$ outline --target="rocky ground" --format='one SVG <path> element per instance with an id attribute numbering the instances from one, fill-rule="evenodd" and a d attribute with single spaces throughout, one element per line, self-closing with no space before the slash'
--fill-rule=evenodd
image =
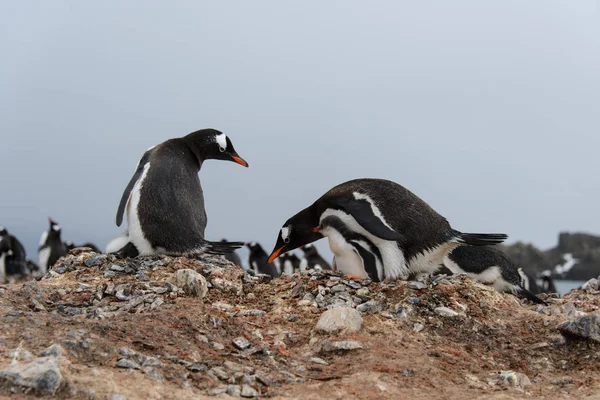
<path id="1" fill-rule="evenodd" d="M 596 313 L 600 304 L 600 283 L 592 279 L 584 289 L 568 293 L 564 298 L 547 297 L 548 306 L 532 305 L 463 277 L 435 277 L 426 281 L 383 283 L 347 280 L 340 276 L 321 272 L 270 279 L 265 276 L 250 276 L 219 257 L 207 256 L 197 259 L 161 257 L 124 260 L 76 249 L 41 280 L 0 286 L 0 396 L 16 399 L 38 396 L 84 399 L 199 399 L 212 396 L 256 398 L 433 399 L 600 398 L 600 317 Z"/>

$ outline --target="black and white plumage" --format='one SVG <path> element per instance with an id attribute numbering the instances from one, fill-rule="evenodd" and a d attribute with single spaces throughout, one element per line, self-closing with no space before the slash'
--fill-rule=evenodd
<path id="1" fill-rule="evenodd" d="M 170 139 L 147 150 L 142 157 L 134 174 L 124 192 L 115 218 L 118 227 L 126 217 L 128 225 L 128 243 L 118 252 L 127 256 L 159 254 L 180 255 L 190 255 L 203 253 L 226 254 L 242 246 L 241 242 L 227 243 L 205 241 L 205 230 L 207 222 L 203 192 L 198 175 L 204 161 L 208 159 L 216 159 L 233 161 L 247 167 L 248 165 L 236 152 L 229 138 L 222 132 L 212 129 L 204 129 L 189 134 L 183 137 Z"/>
<path id="2" fill-rule="evenodd" d="M 445 257 L 443 265 L 455 274 L 464 274 L 475 279 L 492 286 L 499 292 L 509 292 L 536 303 L 545 304 L 545 302 L 540 299 L 531 292 L 523 283 L 523 272 L 501 251 L 495 247 L 487 246 L 460 246 L 456 248 Z"/>
<path id="3" fill-rule="evenodd" d="M 331 266 L 319 253 L 316 247 L 312 244 L 308 244 L 302 247 L 302 251 L 304 252 L 304 259 L 300 261 L 304 264 L 301 268 L 303 270 L 317 269 L 324 270 L 331 270 Z"/>
<path id="4" fill-rule="evenodd" d="M 348 228 L 341 219 L 335 216 L 329 216 L 321 220 L 318 228 L 319 232 L 328 238 L 330 248 L 334 255 L 334 269 L 355 277 L 368 278 L 375 282 L 378 282 L 384 279 L 384 273 L 381 255 L 377 247 L 364 236 L 357 233 Z"/>
<path id="5" fill-rule="evenodd" d="M 279 276 L 279 272 L 275 263 L 269 263 L 267 254 L 260 244 L 256 242 L 250 242 L 245 244 L 249 250 L 249 254 L 248 261 L 249 269 L 253 270 L 255 274 L 265 274 L 269 275 L 274 278 Z"/>
<path id="6" fill-rule="evenodd" d="M 61 226 L 56 222 L 49 218 L 49 229 L 43 232 L 40 241 L 40 245 L 38 249 L 39 263 L 40 271 L 45 274 L 56 262 L 59 258 L 67 254 L 67 248 L 61 238 Z"/>
<path id="7" fill-rule="evenodd" d="M 71 241 L 64 241 L 65 245 L 67 249 L 67 251 L 69 251 L 76 248 L 88 248 L 97 253 L 101 253 L 101 252 L 98 247 L 97 247 L 93 244 L 89 242 L 85 243 L 81 245 L 76 245 Z"/>
<path id="8" fill-rule="evenodd" d="M 351 230 L 365 237 L 379 249 L 383 262 L 384 275 L 386 279 L 395 279 L 408 276 L 412 273 L 431 273 L 438 269 L 447 253 L 459 245 L 488 245 L 501 243 L 508 237 L 504 234 L 482 234 L 462 233 L 452 228 L 446 219 L 435 211 L 425 202 L 404 187 L 391 181 L 379 179 L 357 179 L 339 185 L 331 189 L 310 206 L 288 219 L 281 229 L 274 249 L 270 257 L 270 262 L 282 253 L 315 241 L 323 237 L 317 228 L 322 220 L 330 216 L 336 216 Z"/>
<path id="9" fill-rule="evenodd" d="M 281 267 L 281 274 L 285 274 L 290 275 L 300 271 L 301 269 L 301 260 L 297 255 L 292 252 L 287 253 L 282 255 L 279 259 Z"/>
<path id="10" fill-rule="evenodd" d="M 241 267 L 242 267 L 242 263 L 240 258 L 237 253 L 234 250 L 233 252 L 223 255 L 222 257 L 231 262 L 235 265 Z M 221 242 L 224 243 L 228 243 L 227 239 L 222 239 Z"/>
<path id="11" fill-rule="evenodd" d="M 16 275 L 23 276 L 29 274 L 29 270 L 27 267 L 27 261 L 25 249 L 18 239 L 13 235 L 9 234 L 7 230 L 3 227 L 0 227 L 0 282 L 6 281 L 7 277 Z"/>

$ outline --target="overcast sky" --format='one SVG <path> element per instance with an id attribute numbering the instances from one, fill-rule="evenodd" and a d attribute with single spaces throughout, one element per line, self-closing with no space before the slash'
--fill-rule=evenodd
<path id="1" fill-rule="evenodd" d="M 512 241 L 524 240 L 545 248 L 555 246 L 559 230 L 600 233 L 599 187 L 600 155 L 600 8 L 597 1 L 346 1 L 172 1 L 133 1 L 71 2 L 57 1 L 2 1 L 0 9 L 0 223 L 22 240 L 33 260 L 48 215 L 62 223 L 64 240 L 91 241 L 102 247 L 123 229 L 114 225 L 118 203 L 141 155 L 149 146 L 209 126 L 226 132 L 251 168 L 220 161 L 206 161 L 200 174 L 208 213 L 207 239 L 258 240 L 270 252 L 283 222 L 336 184 L 358 177 L 385 177 L 406 186 L 440 212 L 460 231 L 506 232 Z"/>

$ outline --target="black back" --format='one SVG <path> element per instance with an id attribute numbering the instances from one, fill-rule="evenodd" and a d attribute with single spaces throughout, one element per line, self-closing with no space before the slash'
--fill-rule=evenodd
<path id="1" fill-rule="evenodd" d="M 5 233 L 0 239 L 0 253 L 11 253 L 6 255 L 5 262 L 5 273 L 7 276 L 12 275 L 26 275 L 29 273 L 26 261 L 26 253 L 24 248 L 20 242 L 16 237 L 5 232 Z"/>
<path id="2" fill-rule="evenodd" d="M 61 238 L 61 229 L 58 230 L 54 229 L 58 224 L 50 219 L 50 224 L 45 242 L 39 247 L 40 251 L 43 248 L 50 248 L 50 253 L 48 261 L 47 269 L 50 270 L 53 265 L 62 257 L 66 255 L 68 251 L 67 247 Z"/>
<path id="3" fill-rule="evenodd" d="M 308 263 L 307 269 L 314 269 L 318 265 L 324 270 L 331 270 L 331 266 L 319 253 L 317 249 L 314 245 L 307 245 L 302 247 L 305 257 Z"/>
<path id="4" fill-rule="evenodd" d="M 274 263 L 268 264 L 268 256 L 260 244 L 256 242 L 246 243 L 246 245 L 250 251 L 248 260 L 249 268 L 252 269 L 257 268 L 258 273 L 270 275 L 273 278 L 279 275 L 276 267 Z"/>
<path id="5" fill-rule="evenodd" d="M 300 267 L 301 260 L 300 259 L 296 254 L 289 252 L 284 254 L 280 257 L 281 269 L 282 273 L 284 272 L 285 264 L 288 260 L 291 263 L 293 270 L 294 273 L 299 271 Z"/>

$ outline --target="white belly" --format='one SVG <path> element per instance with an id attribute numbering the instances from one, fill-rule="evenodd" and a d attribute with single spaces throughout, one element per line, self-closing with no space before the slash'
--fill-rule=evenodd
<path id="1" fill-rule="evenodd" d="M 501 274 L 501 270 L 499 266 L 490 266 L 480 273 L 473 273 L 463 270 L 459 265 L 452 261 L 449 257 L 444 257 L 444 266 L 455 274 L 464 274 L 485 284 L 494 287 L 497 291 L 502 292 L 509 291 L 515 293 L 518 287 L 506 281 Z"/>
<path id="2" fill-rule="evenodd" d="M 5 260 L 7 255 L 6 253 L 2 253 L 0 256 L 0 283 L 1 283 L 5 282 L 6 278 L 6 269 Z"/>
<path id="3" fill-rule="evenodd" d="M 329 246 L 332 252 L 334 253 L 337 270 L 345 274 L 358 276 L 364 278 L 368 277 L 364 268 L 364 264 L 362 258 L 357 253 L 352 245 L 348 243 L 338 231 L 329 227 L 327 227 L 320 231 L 328 240 Z"/>
<path id="4" fill-rule="evenodd" d="M 136 247 L 140 255 L 151 255 L 156 253 L 152 246 L 146 238 L 143 233 L 137 209 L 139 204 L 141 189 L 150 167 L 150 163 L 147 163 L 144 167 L 142 174 L 132 189 L 126 208 L 127 219 L 128 223 L 129 239 Z"/>
<path id="5" fill-rule="evenodd" d="M 39 254 L 39 264 L 40 270 L 44 275 L 48 270 L 49 265 L 48 264 L 51 251 L 50 247 L 46 247 L 39 250 L 38 256 Z"/>

